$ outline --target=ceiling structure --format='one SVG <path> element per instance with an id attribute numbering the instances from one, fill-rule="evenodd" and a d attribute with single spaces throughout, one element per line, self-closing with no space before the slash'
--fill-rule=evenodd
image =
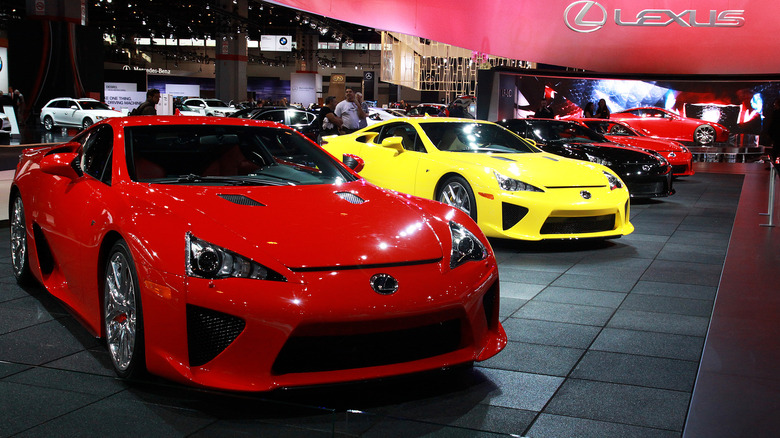
<path id="1" fill-rule="evenodd" d="M 248 6 L 247 17 L 242 17 L 236 12 L 219 7 L 217 0 L 192 0 L 184 2 L 172 2 L 168 0 L 87 0 L 87 25 L 119 39 L 128 39 L 144 37 L 172 38 L 181 39 L 194 38 L 205 39 L 220 34 L 246 34 L 250 39 L 259 40 L 261 34 L 294 35 L 298 32 L 318 35 L 321 40 L 337 42 L 351 40 L 358 42 L 379 43 L 381 36 L 372 28 L 340 21 L 257 0 L 247 0 Z M 0 5 L 0 30 L 8 29 L 12 22 L 21 22 L 27 18 L 27 0 L 1 0 Z"/>

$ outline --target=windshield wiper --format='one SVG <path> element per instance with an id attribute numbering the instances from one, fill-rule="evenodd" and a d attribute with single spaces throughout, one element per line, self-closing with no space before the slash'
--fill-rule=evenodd
<path id="1" fill-rule="evenodd" d="M 202 176 L 194 174 L 189 174 L 187 175 L 183 175 L 177 178 L 159 182 L 165 184 L 188 183 L 223 183 L 236 186 L 261 185 L 281 186 L 288 185 L 296 185 L 290 181 L 283 182 L 251 176 L 246 177 L 236 176 Z"/>

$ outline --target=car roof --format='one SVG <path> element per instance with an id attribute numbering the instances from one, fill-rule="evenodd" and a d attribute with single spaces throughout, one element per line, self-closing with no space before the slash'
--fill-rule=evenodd
<path id="1" fill-rule="evenodd" d="M 201 125 L 205 124 L 214 125 L 239 126 L 251 126 L 281 128 L 291 130 L 288 126 L 274 122 L 248 119 L 243 119 L 224 117 L 192 116 L 128 116 L 126 117 L 115 117 L 106 119 L 100 124 L 109 124 L 116 127 L 151 126 L 157 125 L 162 126 L 187 125 Z"/>

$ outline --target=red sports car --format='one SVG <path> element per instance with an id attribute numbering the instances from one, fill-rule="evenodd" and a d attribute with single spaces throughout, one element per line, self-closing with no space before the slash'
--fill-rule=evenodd
<path id="1" fill-rule="evenodd" d="M 149 117 L 112 118 L 94 125 L 64 144 L 28 149 L 22 155 L 11 188 L 9 210 L 13 272 L 20 282 L 37 280 L 65 304 L 94 335 L 105 338 L 117 375 L 130 378 L 146 371 L 177 381 L 227 390 L 260 391 L 281 387 L 360 380 L 429 370 L 488 359 L 506 346 L 507 337 L 498 319 L 499 287 L 497 264 L 488 242 L 471 217 L 444 204 L 386 191 L 366 182 L 295 130 L 270 122 L 223 118 Z"/>
<path id="2" fill-rule="evenodd" d="M 728 142 L 729 130 L 725 127 L 719 124 L 698 119 L 684 117 L 664 109 L 652 107 L 635 108 L 611 114 L 610 118 L 623 121 L 636 130 L 648 136 L 669 139 L 686 142 L 693 142 L 699 145 L 710 145 L 716 142 Z"/>
<path id="3" fill-rule="evenodd" d="M 656 151 L 670 162 L 674 176 L 689 176 L 694 174 L 692 153 L 682 144 L 673 140 L 668 140 L 648 137 L 635 130 L 623 121 L 589 118 L 573 119 L 601 134 L 610 141 L 621 145 L 641 148 Z"/>

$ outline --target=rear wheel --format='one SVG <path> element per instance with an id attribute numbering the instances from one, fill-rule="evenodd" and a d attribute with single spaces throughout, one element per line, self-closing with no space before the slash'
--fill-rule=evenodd
<path id="1" fill-rule="evenodd" d="M 143 323 L 140 292 L 135 267 L 127 245 L 124 241 L 120 240 L 111 247 L 105 268 L 103 301 L 106 342 L 115 371 L 121 378 L 133 378 L 143 374 L 145 370 Z"/>
<path id="2" fill-rule="evenodd" d="M 10 244 L 12 264 L 14 275 L 18 283 L 23 284 L 28 283 L 32 280 L 32 276 L 29 265 L 28 246 L 24 209 L 21 196 L 16 195 L 12 202 L 12 206 L 10 222 Z"/>
<path id="3" fill-rule="evenodd" d="M 45 116 L 43 122 L 44 129 L 47 131 L 51 131 L 54 127 L 54 125 L 53 120 L 51 116 Z"/>
<path id="4" fill-rule="evenodd" d="M 715 142 L 716 134 L 715 129 L 709 125 L 699 125 L 694 132 L 694 139 L 695 143 L 702 145 L 709 145 Z"/>
<path id="5" fill-rule="evenodd" d="M 458 208 L 470 216 L 476 221 L 477 219 L 477 213 L 476 202 L 473 191 L 467 181 L 463 178 L 459 176 L 451 176 L 445 180 L 441 187 L 437 196 L 437 200 L 451 206 Z"/>

